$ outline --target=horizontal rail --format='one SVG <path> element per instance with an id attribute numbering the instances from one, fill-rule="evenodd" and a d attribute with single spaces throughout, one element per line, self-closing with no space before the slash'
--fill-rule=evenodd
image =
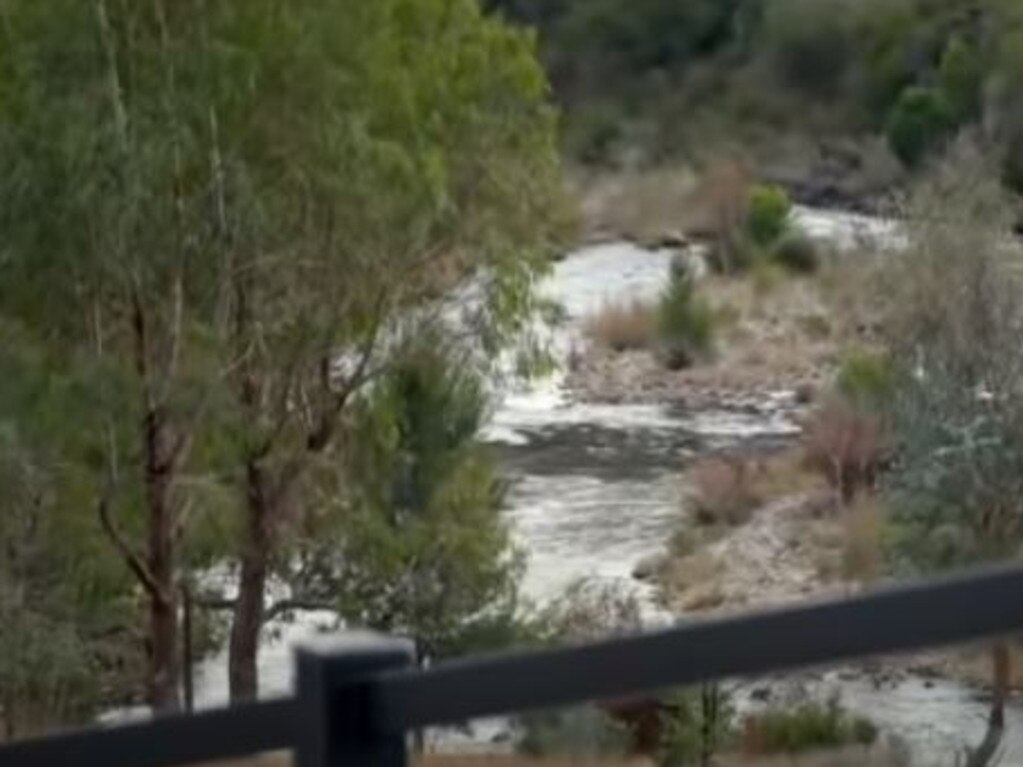
<path id="1" fill-rule="evenodd" d="M 95 765 L 99 767 L 161 767 L 247 756 L 263 752 L 292 748 L 296 742 L 297 705 L 291 698 L 207 712 L 189 716 L 184 715 L 18 743 L 0 747 L 0 767 L 56 767 L 66 765 Z"/>
<path id="2" fill-rule="evenodd" d="M 327 692 L 338 697 L 326 709 L 301 709 L 299 700 L 287 699 L 1 746 L 0 767 L 49 767 L 53 765 L 101 765 L 105 767 L 164 767 L 304 747 L 309 722 L 319 719 L 341 739 L 352 735 L 326 712 L 345 710 L 352 694 L 367 701 L 370 709 L 358 718 L 366 724 L 357 735 L 360 742 L 398 735 L 412 729 L 540 708 L 550 708 L 667 689 L 722 678 L 752 675 L 866 656 L 905 651 L 1023 631 L 1023 568 L 994 570 L 893 588 L 852 598 L 699 621 L 656 633 L 611 639 L 587 645 L 552 650 L 488 656 L 441 664 L 424 671 L 375 671 L 371 668 Z M 321 652 L 327 680 L 333 668 L 346 669 L 345 680 L 352 678 L 353 654 L 343 651 Z"/>
<path id="3" fill-rule="evenodd" d="M 1023 568 L 995 570 L 901 586 L 843 600 L 807 604 L 697 622 L 656 633 L 612 639 L 584 646 L 520 654 L 498 655 L 441 664 L 425 671 L 384 672 L 376 681 L 374 713 L 381 731 L 392 732 L 540 708 L 551 708 L 688 685 L 704 681 L 809 666 L 861 657 L 944 645 L 1023 630 Z"/>

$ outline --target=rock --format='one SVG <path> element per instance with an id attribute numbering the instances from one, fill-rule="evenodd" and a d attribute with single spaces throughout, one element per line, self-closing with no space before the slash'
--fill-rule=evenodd
<path id="1" fill-rule="evenodd" d="M 807 405 L 813 402 L 816 396 L 816 388 L 811 382 L 802 382 L 795 388 L 795 402 L 799 405 Z"/>
<path id="2" fill-rule="evenodd" d="M 651 555 L 644 558 L 637 563 L 632 570 L 632 577 L 637 580 L 643 582 L 653 580 L 657 575 L 662 565 L 662 559 L 660 555 Z"/>
<path id="3" fill-rule="evenodd" d="M 667 249 L 681 249 L 689 246 L 690 241 L 686 234 L 678 230 L 667 230 L 652 238 L 649 244 L 652 248 Z"/>
<path id="4" fill-rule="evenodd" d="M 752 700 L 760 702 L 765 702 L 771 699 L 772 693 L 771 687 L 764 686 L 760 687 L 757 687 L 752 690 L 750 696 Z"/>

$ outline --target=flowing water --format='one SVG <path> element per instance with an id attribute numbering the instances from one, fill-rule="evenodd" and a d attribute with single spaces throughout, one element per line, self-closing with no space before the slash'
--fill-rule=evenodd
<path id="1" fill-rule="evenodd" d="M 512 485 L 506 512 L 517 540 L 529 556 L 523 590 L 540 603 L 556 596 L 578 578 L 593 578 L 637 589 L 652 621 L 669 620 L 654 605 L 651 592 L 631 578 L 636 563 L 660 551 L 679 516 L 679 469 L 696 455 L 713 448 L 790 438 L 797 429 L 788 416 L 791 394 L 779 391 L 751 412 L 687 412 L 661 405 L 589 404 L 573 401 L 559 375 L 505 392 L 485 436 L 499 452 Z M 984 731 L 986 707 L 970 689 L 954 683 L 909 677 L 879 689 L 868 678 L 835 673 L 808 677 L 808 685 L 822 695 L 833 689 L 840 692 L 843 705 L 904 738 L 924 764 L 947 764 L 964 744 L 978 742 Z M 605 301 L 652 297 L 665 285 L 672 253 L 644 250 L 624 242 L 583 248 L 560 262 L 542 290 L 565 306 L 566 320 L 553 334 L 553 349 L 566 358 L 579 338 L 582 319 Z M 850 249 L 870 240 L 895 247 L 903 235 L 893 223 L 847 214 L 798 209 L 795 216 L 809 233 Z M 281 635 L 269 638 L 261 649 L 260 666 L 263 693 L 270 697 L 290 690 L 293 645 L 331 625 L 328 615 L 315 615 L 278 628 Z M 202 706 L 222 705 L 226 698 L 226 659 L 220 655 L 202 665 L 197 697 Z M 1023 711 L 1011 707 L 1002 765 L 1023 765 Z M 476 738 L 488 738 L 492 731 L 477 731 Z"/>

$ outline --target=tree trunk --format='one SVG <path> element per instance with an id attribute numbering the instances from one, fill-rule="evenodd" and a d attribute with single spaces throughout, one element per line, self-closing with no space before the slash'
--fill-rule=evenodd
<path id="1" fill-rule="evenodd" d="M 996 754 L 1001 743 L 1005 728 L 1004 711 L 1009 689 L 1011 674 L 1011 662 L 1008 644 L 1003 640 L 995 643 L 991 648 L 992 670 L 992 698 L 987 731 L 980 745 L 970 752 L 966 767 L 985 767 L 991 763 Z"/>
<path id="2" fill-rule="evenodd" d="M 148 516 L 148 569 L 153 581 L 153 591 L 149 596 L 149 626 L 150 630 L 147 684 L 149 703 L 155 711 L 162 713 L 176 712 L 180 710 L 179 686 L 180 666 L 177 602 L 174 584 L 175 564 L 174 519 L 171 503 L 171 464 L 166 455 L 169 440 L 163 419 L 158 411 L 152 410 L 146 415 L 144 441 L 146 454 L 145 491 Z"/>
<path id="3" fill-rule="evenodd" d="M 264 599 L 272 542 L 269 528 L 270 516 L 265 471 L 257 462 L 249 460 L 246 467 L 246 524 L 242 545 L 238 596 L 234 610 L 229 649 L 229 687 L 231 703 L 238 703 L 255 699 L 258 693 L 258 677 L 257 658 L 259 637 L 264 619 Z"/>

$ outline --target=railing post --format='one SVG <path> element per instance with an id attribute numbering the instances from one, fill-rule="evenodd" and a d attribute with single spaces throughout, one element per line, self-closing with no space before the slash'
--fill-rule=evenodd
<path id="1" fill-rule="evenodd" d="M 409 641 L 360 631 L 330 641 L 300 648 L 297 653 L 297 693 L 298 741 L 295 749 L 296 767 L 408 767 L 406 734 L 385 732 L 379 725 L 374 696 L 373 675 L 379 672 L 411 665 L 414 661 L 414 647 Z"/>

